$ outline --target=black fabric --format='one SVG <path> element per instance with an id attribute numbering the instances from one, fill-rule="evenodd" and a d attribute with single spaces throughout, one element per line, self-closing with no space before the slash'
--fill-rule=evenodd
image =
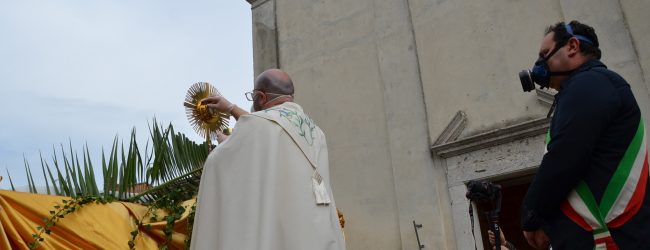
<path id="1" fill-rule="evenodd" d="M 593 249 L 593 237 L 591 233 L 584 230 L 574 223 L 560 211 L 560 205 L 579 181 L 584 180 L 599 204 L 607 185 L 635 134 L 641 118 L 641 113 L 629 85 L 621 76 L 609 70 L 599 60 L 591 60 L 584 64 L 565 81 L 556 97 L 557 105 L 550 125 L 551 139 L 537 174 L 530 186 L 522 205 L 522 228 L 526 231 L 533 231 L 542 228 L 551 239 L 552 249 Z M 646 198 L 638 214 L 620 228 L 610 230 L 615 242 L 623 249 L 650 249 L 650 199 Z"/>

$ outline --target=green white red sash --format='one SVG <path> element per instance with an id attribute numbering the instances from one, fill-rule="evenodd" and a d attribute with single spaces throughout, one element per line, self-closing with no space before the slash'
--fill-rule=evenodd
<path id="1" fill-rule="evenodd" d="M 636 214 L 642 205 L 645 194 L 648 177 L 648 156 L 647 141 L 642 118 L 635 135 L 624 154 L 611 180 L 609 182 L 599 205 L 592 193 L 583 180 L 572 190 L 567 199 L 561 206 L 562 211 L 574 222 L 585 230 L 593 233 L 595 249 L 604 249 L 609 250 L 618 249 L 609 232 L 609 228 L 617 228 L 626 223 L 632 216 Z M 547 136 L 547 144 L 550 140 L 550 132 Z"/>

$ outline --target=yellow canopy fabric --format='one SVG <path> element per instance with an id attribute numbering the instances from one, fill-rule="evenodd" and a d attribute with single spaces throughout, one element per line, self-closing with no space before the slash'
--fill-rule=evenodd
<path id="1" fill-rule="evenodd" d="M 85 250 L 98 249 L 129 249 L 128 242 L 132 237 L 130 233 L 137 228 L 135 219 L 141 219 L 151 225 L 151 230 L 141 229 L 135 241 L 135 249 L 158 249 L 165 239 L 163 231 L 166 226 L 166 221 L 149 223 L 151 215 L 144 216 L 149 208 L 138 204 L 123 202 L 114 202 L 105 204 L 86 204 L 78 210 L 60 219 L 56 225 L 51 228 L 51 235 L 42 234 L 43 240 L 38 249 L 81 249 Z M 45 224 L 44 219 L 51 216 L 49 211 L 54 210 L 55 205 L 63 206 L 63 200 L 71 200 L 67 197 L 0 190 L 0 249 L 29 249 L 28 244 L 33 240 L 32 235 L 38 232 L 37 227 Z M 195 199 L 186 201 L 182 205 L 187 209 L 174 226 L 174 231 L 169 249 L 185 249 L 184 243 L 188 229 L 187 218 Z M 157 220 L 161 220 L 167 213 L 161 210 L 156 210 Z"/>

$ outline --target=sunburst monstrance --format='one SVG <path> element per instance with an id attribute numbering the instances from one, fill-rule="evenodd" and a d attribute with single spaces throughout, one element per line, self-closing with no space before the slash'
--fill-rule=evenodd
<path id="1" fill-rule="evenodd" d="M 187 93 L 184 104 L 187 116 L 190 123 L 198 134 L 205 138 L 210 148 L 211 140 L 215 140 L 217 135 L 217 131 L 222 131 L 228 128 L 229 115 L 224 113 L 210 111 L 207 105 L 200 102 L 205 98 L 213 96 L 219 96 L 221 95 L 214 86 L 206 82 L 197 82 L 190 87 Z"/>

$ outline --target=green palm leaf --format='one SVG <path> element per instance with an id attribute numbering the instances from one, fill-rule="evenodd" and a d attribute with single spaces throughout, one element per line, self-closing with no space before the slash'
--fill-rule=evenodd
<path id="1" fill-rule="evenodd" d="M 98 187 L 91 157 L 87 144 L 83 145 L 81 157 L 75 152 L 69 140 L 68 151 L 61 144 L 59 153 L 54 147 L 51 162 L 44 160 L 41 153 L 41 166 L 45 181 L 47 193 L 75 197 L 79 195 L 84 196 L 95 196 L 99 195 L 106 199 L 115 199 L 145 202 L 152 201 L 164 194 L 161 190 L 168 190 L 181 188 L 188 199 L 196 194 L 202 166 L 208 154 L 206 143 L 198 144 L 194 142 L 181 133 L 177 133 L 171 124 L 164 126 L 154 118 L 149 127 L 149 138 L 146 143 L 144 151 L 141 151 L 136 139 L 136 129 L 132 130 L 127 145 L 116 135 L 108 153 L 102 148 L 101 155 L 101 176 L 103 180 L 103 189 Z M 25 158 L 24 165 L 30 192 L 37 192 L 29 164 Z M 154 187 L 145 193 L 137 194 L 134 188 L 139 185 L 143 187 Z M 13 183 L 9 175 L 10 182 L 14 190 Z"/>
<path id="2" fill-rule="evenodd" d="M 10 174 L 8 171 L 8 169 L 6 169 L 7 175 L 9 179 L 11 188 L 12 188 L 12 191 L 16 191 Z"/>

